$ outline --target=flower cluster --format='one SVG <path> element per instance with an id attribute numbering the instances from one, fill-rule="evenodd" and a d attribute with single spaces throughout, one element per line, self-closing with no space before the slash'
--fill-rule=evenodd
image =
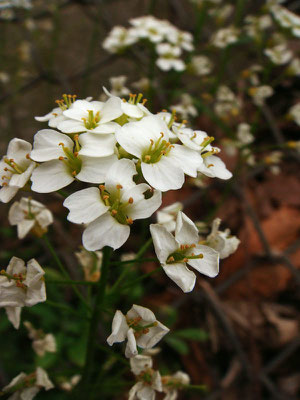
<path id="1" fill-rule="evenodd" d="M 115 26 L 111 31 L 103 43 L 103 48 L 112 53 L 122 52 L 127 48 L 140 41 L 147 40 L 152 44 L 157 56 L 156 63 L 159 68 L 165 71 L 172 69 L 177 71 L 181 71 L 185 69 L 185 63 L 180 57 L 183 51 L 193 51 L 193 37 L 190 32 L 182 31 L 166 20 L 160 20 L 151 15 L 135 18 L 130 20 L 131 27 L 127 29 L 121 26 Z"/>

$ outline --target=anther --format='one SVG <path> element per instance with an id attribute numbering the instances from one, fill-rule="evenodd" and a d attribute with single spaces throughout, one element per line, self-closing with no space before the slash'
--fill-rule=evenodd
<path id="1" fill-rule="evenodd" d="M 183 261 L 184 262 L 188 262 L 188 258 L 184 258 Z"/>
<path id="2" fill-rule="evenodd" d="M 78 154 L 78 152 L 74 152 L 74 156 L 77 157 L 78 157 L 79 152 Z"/>
<path id="3" fill-rule="evenodd" d="M 60 146 L 64 146 L 64 143 L 60 142 L 59 145 Z"/>
<path id="4" fill-rule="evenodd" d="M 103 200 L 105 200 L 109 199 L 109 195 L 104 195 L 103 198 Z"/>
<path id="5" fill-rule="evenodd" d="M 77 172 L 74 170 L 73 172 L 72 170 L 72 175 L 75 176 L 76 176 Z"/>
<path id="6" fill-rule="evenodd" d="M 115 211 L 114 208 L 111 212 L 112 215 L 114 216 L 118 213 L 116 209 Z"/>
<path id="7" fill-rule="evenodd" d="M 128 200 L 128 203 L 131 204 L 132 204 L 134 200 L 133 199 L 131 196 Z"/>
<path id="8" fill-rule="evenodd" d="M 126 220 L 127 224 L 131 225 L 132 223 L 133 225 L 133 221 L 132 218 L 127 218 Z"/>
<path id="9" fill-rule="evenodd" d="M 65 157 L 61 156 L 60 155 L 59 160 L 64 160 L 64 158 Z"/>
<path id="10" fill-rule="evenodd" d="M 149 155 L 147 155 L 144 157 L 146 161 L 150 161 L 151 160 L 151 156 Z"/>
<path id="11" fill-rule="evenodd" d="M 102 191 L 106 190 L 105 189 L 105 185 L 99 185 L 99 189 Z"/>
<path id="12" fill-rule="evenodd" d="M 117 184 L 116 187 L 117 189 L 121 189 L 124 187 L 120 184 Z"/>
<path id="13" fill-rule="evenodd" d="M 30 159 L 30 154 L 28 152 L 26 155 L 27 160 L 28 159 Z"/>
<path id="14" fill-rule="evenodd" d="M 170 259 L 167 260 L 167 262 L 171 262 L 175 261 L 174 257 L 172 256 L 168 258 Z"/>

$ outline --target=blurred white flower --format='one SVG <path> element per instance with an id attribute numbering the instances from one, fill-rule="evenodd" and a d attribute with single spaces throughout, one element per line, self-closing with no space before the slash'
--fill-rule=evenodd
<path id="1" fill-rule="evenodd" d="M 44 369 L 40 367 L 37 367 L 36 371 L 28 375 L 22 372 L 18 375 L 6 386 L 1 390 L 5 393 L 14 393 L 7 400 L 32 400 L 43 388 L 47 391 L 55 387 L 54 386 Z"/>
<path id="2" fill-rule="evenodd" d="M 191 60 L 190 67 L 192 71 L 193 72 L 197 75 L 200 76 L 204 76 L 209 74 L 212 70 L 212 65 L 213 67 L 211 60 L 206 56 L 193 56 Z"/>
<path id="3" fill-rule="evenodd" d="M 287 72 L 289 75 L 298 76 L 300 75 L 300 58 L 293 58 L 293 59 L 290 63 L 287 68 Z"/>
<path id="4" fill-rule="evenodd" d="M 230 236 L 230 232 L 229 228 L 224 231 L 220 231 L 219 229 L 221 222 L 220 218 L 215 218 L 212 224 L 212 228 L 211 233 L 207 236 L 206 241 L 207 245 L 215 249 L 219 254 L 221 259 L 227 258 L 230 255 L 235 252 L 240 242 L 240 240 L 235 236 Z"/>
<path id="5" fill-rule="evenodd" d="M 157 66 L 161 69 L 165 71 L 167 71 L 171 69 L 175 69 L 177 71 L 183 71 L 185 68 L 185 63 L 179 58 L 181 54 L 181 50 L 179 46 L 174 46 L 168 43 L 161 43 L 156 46 L 156 50 L 158 54 L 158 58 L 156 61 Z"/>
<path id="6" fill-rule="evenodd" d="M 131 370 L 136 377 L 137 383 L 130 389 L 129 393 L 128 400 L 154 400 L 156 396 L 156 391 L 162 392 L 162 382 L 161 377 L 159 372 L 152 369 L 153 363 L 151 357 L 144 355 L 138 355 L 130 359 Z"/>
<path id="7" fill-rule="evenodd" d="M 17 226 L 18 238 L 22 239 L 30 232 L 31 232 L 39 237 L 46 233 L 49 225 L 53 223 L 53 216 L 50 210 L 49 210 L 41 203 L 31 199 L 22 197 L 20 201 L 13 203 L 9 210 L 8 217 L 9 223 L 14 226 L 15 225 Z"/>
<path id="8" fill-rule="evenodd" d="M 125 27 L 119 26 L 114 26 L 104 41 L 102 45 L 104 49 L 112 53 L 116 53 L 133 44 L 138 40 L 138 37 L 135 30 L 131 29 L 126 29 Z"/>
<path id="9" fill-rule="evenodd" d="M 254 137 L 251 132 L 251 128 L 249 124 L 245 123 L 241 123 L 238 125 L 237 138 L 239 140 L 240 144 L 245 145 L 251 144 L 254 141 Z"/>
<path id="10" fill-rule="evenodd" d="M 189 375 L 181 371 L 177 371 L 176 373 L 166 376 L 165 374 L 162 378 L 163 392 L 167 394 L 166 395 L 163 399 L 164 400 L 176 400 L 178 396 L 178 392 L 179 390 L 184 388 L 185 385 L 189 385 L 190 383 L 190 379 Z"/>
<path id="11" fill-rule="evenodd" d="M 55 338 L 52 333 L 46 334 L 41 330 L 42 329 L 37 330 L 34 328 L 32 324 L 28 321 L 24 321 L 24 325 L 28 331 L 28 335 L 31 340 L 33 340 L 32 346 L 37 355 L 41 357 L 47 352 L 55 353 L 57 351 Z"/>
<path id="12" fill-rule="evenodd" d="M 217 31 L 213 36 L 211 40 L 212 45 L 219 48 L 224 48 L 231 44 L 235 43 L 238 40 L 239 36 L 239 30 L 232 26 L 231 27 L 223 28 Z"/>
<path id="13" fill-rule="evenodd" d="M 253 99 L 254 104 L 259 105 L 257 106 L 262 106 L 266 103 L 265 102 L 266 99 L 274 94 L 274 91 L 272 87 L 267 85 L 263 85 L 261 86 L 251 87 L 248 91 L 250 95 Z"/>
<path id="14" fill-rule="evenodd" d="M 84 278 L 86 281 L 95 282 L 99 280 L 101 273 L 101 267 L 103 255 L 104 254 L 100 251 L 96 251 L 90 252 L 83 248 L 79 251 L 75 252 L 75 255 L 82 267 L 84 274 Z"/>
<path id="15" fill-rule="evenodd" d="M 189 94 L 185 93 L 181 95 L 181 100 L 178 104 L 170 106 L 171 110 L 173 110 L 177 112 L 182 118 L 187 119 L 189 116 L 196 117 L 198 114 L 197 110 L 193 103 L 193 99 Z"/>
<path id="16" fill-rule="evenodd" d="M 300 103 L 297 103 L 291 107 L 288 112 L 288 114 L 293 120 L 296 124 L 300 126 Z"/>
<path id="17" fill-rule="evenodd" d="M 264 53 L 272 62 L 273 63 L 277 65 L 282 65 L 287 63 L 292 59 L 293 55 L 292 51 L 287 48 L 285 44 L 279 44 L 272 48 L 268 48 L 264 50 Z"/>
<path id="18" fill-rule="evenodd" d="M 66 391 L 68 392 L 72 391 L 74 387 L 78 384 L 81 379 L 81 375 L 77 374 L 78 375 L 73 375 L 69 380 L 65 380 L 60 383 L 59 385 L 61 389 Z"/>
<path id="19" fill-rule="evenodd" d="M 125 356 L 128 358 L 135 357 L 138 353 L 137 346 L 138 346 L 144 349 L 149 349 L 155 346 L 169 331 L 169 329 L 158 321 L 152 311 L 144 307 L 136 305 L 133 305 L 131 309 L 127 312 L 126 316 L 119 310 L 116 311 L 112 324 L 112 333 L 107 339 L 108 344 L 111 346 L 115 343 L 119 343 L 125 341 L 127 338 L 127 343 L 125 352 Z"/>
<path id="20" fill-rule="evenodd" d="M 300 37 L 300 16 L 292 12 L 286 8 L 282 6 L 274 4 L 270 9 L 274 18 L 279 24 L 280 25 L 285 28 L 290 29 L 292 34 L 297 37 Z"/>
<path id="21" fill-rule="evenodd" d="M 196 277 L 195 273 L 188 269 L 186 263 L 201 273 L 210 277 L 215 277 L 219 271 L 219 254 L 213 249 L 205 245 L 199 244 L 199 239 L 198 230 L 195 225 L 185 214 L 180 211 L 177 215 L 175 237 L 163 226 L 158 224 L 151 224 L 150 229 L 156 254 L 165 272 L 184 292 L 188 292 L 192 291 L 195 285 Z"/>
<path id="22" fill-rule="evenodd" d="M 121 76 L 111 77 L 110 76 L 109 80 L 111 87 L 110 93 L 114 96 L 125 96 L 129 95 L 130 91 L 125 85 L 127 80 L 127 77 L 124 75 L 119 75 Z"/>
<path id="23" fill-rule="evenodd" d="M 29 261 L 25 267 L 25 262 L 21 259 L 13 256 L 6 270 L 0 270 L 0 307 L 5 307 L 9 318 L 15 328 L 18 329 L 20 322 L 20 307 L 26 306 L 30 307 L 38 303 L 46 301 L 46 292 L 44 279 L 43 277 L 45 273 L 39 264 L 34 258 Z"/>

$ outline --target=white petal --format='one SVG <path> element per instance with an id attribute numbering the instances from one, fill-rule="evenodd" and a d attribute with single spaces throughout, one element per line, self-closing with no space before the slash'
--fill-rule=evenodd
<path id="1" fill-rule="evenodd" d="M 84 155 L 92 157 L 105 157 L 114 154 L 116 141 L 115 137 L 111 134 L 107 135 L 97 135 L 89 132 L 79 135 L 79 142 L 82 147 L 80 151 L 79 150 L 79 155 Z"/>
<path id="2" fill-rule="evenodd" d="M 141 335 L 137 340 L 137 345 L 142 348 L 149 349 L 155 346 L 169 331 L 169 329 L 158 321 L 156 321 L 157 325 L 153 327 L 150 327 L 148 333 L 144 334 Z"/>
<path id="3" fill-rule="evenodd" d="M 93 221 L 107 211 L 108 207 L 104 205 L 100 195 L 99 189 L 95 187 L 91 187 L 76 192 L 67 197 L 63 203 L 64 207 L 68 208 L 70 211 L 67 218 L 71 222 L 80 224 L 83 223 L 89 223 Z"/>
<path id="4" fill-rule="evenodd" d="M 11 322 L 15 329 L 19 329 L 20 324 L 20 320 L 22 308 L 20 307 L 7 307 L 5 308 L 9 321 Z"/>
<path id="5" fill-rule="evenodd" d="M 15 196 L 19 189 L 19 187 L 5 186 L 4 186 L 0 188 L 0 201 L 4 203 L 7 203 Z"/>
<path id="6" fill-rule="evenodd" d="M 184 213 L 180 211 L 177 215 L 175 234 L 175 239 L 181 244 L 197 244 L 199 240 L 198 231 L 197 227 L 195 225 L 192 220 L 187 217 Z"/>
<path id="7" fill-rule="evenodd" d="M 53 223 L 53 216 L 50 210 L 46 209 L 45 209 L 36 215 L 36 219 L 39 224 L 42 228 L 46 228 L 48 226 Z"/>
<path id="8" fill-rule="evenodd" d="M 114 163 L 108 172 L 105 181 L 105 186 L 109 193 L 113 194 L 117 191 L 116 185 L 121 185 L 126 191 L 126 189 L 135 187 L 136 185 L 133 180 L 133 176 L 137 174 L 136 168 L 134 162 L 128 159 L 121 159 Z"/>
<path id="9" fill-rule="evenodd" d="M 184 173 L 190 176 L 195 177 L 197 176 L 197 171 L 200 167 L 203 161 L 201 155 L 197 152 L 182 145 L 174 144 L 174 148 L 170 151 L 170 157 L 174 158 L 178 164 L 182 169 Z"/>
<path id="10" fill-rule="evenodd" d="M 115 250 L 120 247 L 125 243 L 128 238 L 130 233 L 130 229 L 128 225 L 123 225 L 118 222 L 107 212 L 98 218 L 90 224 L 85 230 L 82 238 L 83 242 L 83 246 L 88 250 L 93 251 L 101 249 L 105 246 L 110 246 Z"/>
<path id="11" fill-rule="evenodd" d="M 54 386 L 52 382 L 50 380 L 47 373 L 46 372 L 43 368 L 39 367 L 37 367 L 36 372 L 36 385 L 39 387 L 43 387 L 46 391 L 53 388 Z"/>
<path id="12" fill-rule="evenodd" d="M 98 126 L 97 126 L 93 129 L 87 130 L 90 132 L 92 132 L 96 134 L 108 134 L 115 133 L 116 129 L 120 126 L 117 123 L 113 122 L 101 123 L 101 120 Z"/>
<path id="13" fill-rule="evenodd" d="M 95 157 L 81 156 L 80 158 L 82 162 L 81 171 L 76 176 L 77 179 L 84 182 L 93 183 L 100 183 L 104 182 L 107 174 L 107 172 L 110 168 L 118 159 L 116 155 L 112 155 L 107 157 Z"/>
<path id="14" fill-rule="evenodd" d="M 190 292 L 192 291 L 195 285 L 196 277 L 196 276 L 193 272 L 188 269 L 184 263 L 178 263 L 174 264 L 168 264 L 163 266 L 163 268 L 165 272 L 185 293 Z"/>
<path id="15" fill-rule="evenodd" d="M 156 321 L 156 318 L 154 314 L 150 309 L 137 305 L 134 304 L 130 310 L 128 311 L 126 315 L 129 319 L 142 318 L 142 321 L 146 323 L 151 323 Z"/>
<path id="16" fill-rule="evenodd" d="M 139 119 L 143 117 L 144 113 L 141 108 L 140 108 L 136 105 L 131 104 L 127 102 L 122 102 L 121 106 L 122 108 L 123 113 L 132 118 L 136 118 Z"/>
<path id="17" fill-rule="evenodd" d="M 22 239 L 28 234 L 35 224 L 35 220 L 34 219 L 30 220 L 25 219 L 19 223 L 17 227 L 18 233 L 18 238 L 21 239 Z"/>
<path id="18" fill-rule="evenodd" d="M 33 162 L 31 160 L 27 168 L 24 173 L 20 174 L 13 174 L 10 180 L 9 185 L 10 186 L 22 188 L 28 181 L 32 173 L 36 166 L 37 165 Z"/>
<path id="19" fill-rule="evenodd" d="M 188 264 L 201 273 L 212 278 L 219 274 L 219 253 L 213 249 L 207 246 L 202 245 L 198 245 L 192 250 L 196 254 L 203 254 L 203 258 L 199 259 L 189 259 Z"/>
<path id="20" fill-rule="evenodd" d="M 150 230 L 153 241 L 155 252 L 161 264 L 165 264 L 166 261 L 170 254 L 174 252 L 179 248 L 179 244 L 176 241 L 173 235 L 169 232 L 167 230 L 164 226 L 157 224 L 150 224 Z"/>
<path id="21" fill-rule="evenodd" d="M 25 215 L 23 210 L 20 206 L 20 203 L 18 202 L 14 202 L 10 208 L 9 211 L 8 216 L 8 220 L 11 225 L 16 225 L 24 219 Z"/>
<path id="22" fill-rule="evenodd" d="M 71 120 L 65 120 L 59 123 L 58 122 L 57 128 L 63 132 L 66 133 L 76 133 L 83 132 L 87 131 L 87 130 L 84 125 L 84 123 L 83 121 Z"/>
<path id="23" fill-rule="evenodd" d="M 137 201 L 135 199 L 133 195 L 134 202 L 128 206 L 127 211 L 127 213 L 128 217 L 133 219 L 133 220 L 137 219 L 141 219 L 150 217 L 160 206 L 162 202 L 162 194 L 159 190 L 155 190 L 152 195 L 152 197 L 148 199 L 144 199 Z M 139 186 L 141 185 L 137 185 L 137 187 Z"/>
<path id="24" fill-rule="evenodd" d="M 131 358 L 136 356 L 138 353 L 138 351 L 136 345 L 136 340 L 134 334 L 134 332 L 132 328 L 130 328 L 127 332 L 127 342 L 125 350 L 125 355 L 127 358 Z"/>
<path id="25" fill-rule="evenodd" d="M 28 153 L 29 155 L 32 147 L 30 143 L 24 140 L 17 138 L 13 138 L 9 143 L 7 151 L 7 158 L 10 159 L 14 159 L 14 160 L 17 164 L 22 165 L 24 164 L 24 160 L 27 160 L 26 157 Z"/>
<path id="26" fill-rule="evenodd" d="M 65 164 L 62 160 L 53 160 L 44 163 L 40 165 L 34 170 L 31 178 L 32 182 L 32 190 L 39 193 L 47 193 L 51 192 L 56 191 L 70 184 L 74 179 L 69 168 Z"/>
<path id="27" fill-rule="evenodd" d="M 175 190 L 179 189 L 183 186 L 184 180 L 184 173 L 182 169 L 176 164 L 176 162 L 169 157 L 164 156 L 156 163 L 150 164 L 142 162 L 141 165 L 142 172 L 145 179 L 150 185 L 159 190 L 163 192 L 170 190 Z"/>
<path id="28" fill-rule="evenodd" d="M 152 368 L 153 362 L 152 363 L 152 359 L 150 356 L 142 355 L 138 355 L 135 357 L 130 359 L 130 364 L 131 370 L 134 375 L 139 375 L 141 372 L 150 368 Z"/>
<path id="29" fill-rule="evenodd" d="M 31 159 L 35 161 L 41 162 L 46 161 L 57 159 L 61 156 L 65 157 L 65 154 L 61 145 L 58 144 L 62 143 L 72 151 L 74 144 L 71 138 L 63 134 L 51 129 L 46 129 L 39 131 L 35 134 L 34 139 L 33 149 L 30 154 Z"/>
<path id="30" fill-rule="evenodd" d="M 147 386 L 143 386 L 137 393 L 137 398 L 140 400 L 155 400 L 155 392 L 151 387 Z"/>
<path id="31" fill-rule="evenodd" d="M 101 120 L 100 121 L 101 123 L 105 123 L 113 120 L 117 118 L 123 114 L 123 112 L 121 108 L 121 102 L 120 98 L 113 96 L 112 96 L 105 102 L 103 107 L 100 113 Z"/>
<path id="32" fill-rule="evenodd" d="M 227 169 L 225 164 L 219 157 L 212 155 L 207 157 L 206 157 L 203 164 L 201 164 L 198 170 L 205 175 L 209 177 L 215 177 L 226 180 L 231 178 L 232 177 L 232 173 L 228 170 Z"/>
<path id="33" fill-rule="evenodd" d="M 120 310 L 117 310 L 114 316 L 112 323 L 112 332 L 111 334 L 107 339 L 108 344 L 111 346 L 115 343 L 119 343 L 124 341 L 126 339 L 128 330 L 129 330 L 129 327 L 126 321 L 126 318 Z"/>

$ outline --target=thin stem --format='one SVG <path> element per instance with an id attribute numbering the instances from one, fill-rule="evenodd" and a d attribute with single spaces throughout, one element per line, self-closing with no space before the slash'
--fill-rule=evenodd
<path id="1" fill-rule="evenodd" d="M 69 275 L 67 271 L 61 261 L 52 245 L 49 240 L 46 234 L 42 238 L 44 242 L 49 250 L 55 262 L 59 268 L 64 277 L 68 279 Z M 89 309 L 90 309 L 90 307 L 83 296 L 78 289 L 74 284 L 72 284 L 72 288 L 74 292 L 83 304 Z"/>
<path id="2" fill-rule="evenodd" d="M 121 261 L 115 261 L 111 262 L 111 265 L 123 265 L 137 263 L 148 262 L 157 261 L 157 259 L 155 258 L 143 258 L 145 259 L 139 258 L 135 258 L 131 260 Z"/>
<path id="3" fill-rule="evenodd" d="M 91 384 L 91 380 L 93 371 L 96 342 L 98 331 L 98 325 L 101 314 L 101 306 L 103 302 L 107 283 L 110 263 L 110 257 L 112 249 L 106 245 L 103 250 L 103 257 L 101 271 L 101 276 L 98 285 L 97 292 L 94 304 L 89 331 L 87 348 L 85 360 L 85 364 L 84 368 L 81 382 L 80 387 L 81 389 L 78 398 L 82 399 L 84 396 L 87 400 L 91 398 L 91 392 L 89 391 L 89 387 Z"/>
<path id="4" fill-rule="evenodd" d="M 141 248 L 137 254 L 137 256 L 135 260 L 131 260 L 130 263 L 130 265 L 135 265 L 139 263 L 143 262 L 140 258 L 148 249 L 151 246 L 152 242 L 152 238 L 150 238 Z M 124 269 L 115 283 L 112 287 L 111 290 L 112 292 L 116 290 L 130 270 L 130 269 L 125 268 L 127 269 Z"/>

